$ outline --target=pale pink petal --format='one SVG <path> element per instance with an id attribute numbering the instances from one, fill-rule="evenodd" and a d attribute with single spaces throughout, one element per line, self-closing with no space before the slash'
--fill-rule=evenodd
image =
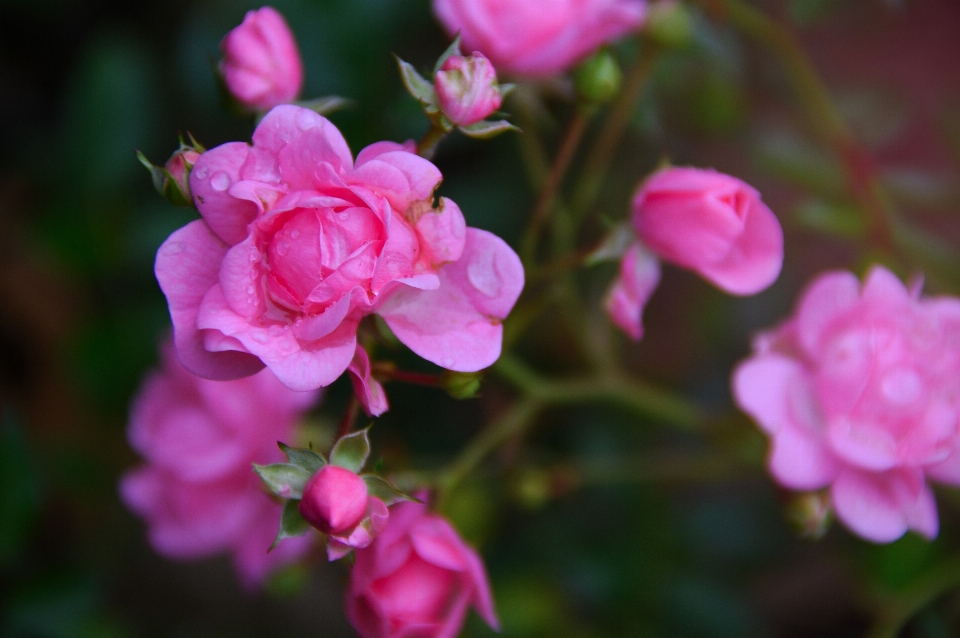
<path id="1" fill-rule="evenodd" d="M 502 337 L 502 322 L 514 305 L 523 287 L 523 269 L 518 257 L 506 243 L 487 231 L 468 228 L 462 259 L 439 269 L 440 288 L 431 291 L 409 288 L 396 290 L 377 310 L 400 340 L 420 356 L 450 370 L 461 371 L 476 371 L 489 366 L 499 357 Z"/>
<path id="2" fill-rule="evenodd" d="M 241 142 L 232 142 L 217 147 L 203 153 L 194 165 L 189 178 L 191 192 L 200 213 L 211 229 L 217 236 L 229 245 L 237 244 L 247 237 L 247 226 L 257 215 L 258 207 L 250 201 L 237 198 L 229 193 L 230 187 L 241 180 L 240 171 L 250 151 L 250 146 Z"/>
<path id="3" fill-rule="evenodd" d="M 219 282 L 225 299 L 232 310 L 248 321 L 252 321 L 266 311 L 266 304 L 262 288 L 261 253 L 254 237 L 250 236 L 243 241 L 231 247 L 223 258 L 219 274 Z"/>
<path id="4" fill-rule="evenodd" d="M 156 277 L 168 301 L 178 355 L 185 368 L 201 377 L 219 380 L 237 379 L 256 373 L 264 366 L 256 357 L 238 351 L 208 352 L 204 347 L 202 334 L 198 325 L 198 314 L 202 300 L 212 287 L 217 286 L 220 263 L 228 247 L 212 233 L 204 221 L 197 220 L 173 233 L 158 250 L 155 266 Z"/>
<path id="5" fill-rule="evenodd" d="M 220 285 L 215 283 L 204 297 L 197 316 L 196 326 L 202 330 L 217 331 L 236 340 L 249 353 L 260 358 L 285 356 L 299 349 L 300 345 L 287 325 L 263 323 L 259 321 L 249 321 L 235 312 L 227 303 Z"/>
<path id="6" fill-rule="evenodd" d="M 369 416 L 381 416 L 389 407 L 383 386 L 371 376 L 369 358 L 367 353 L 358 342 L 354 358 L 346 369 L 350 374 L 354 392 L 365 412 Z"/>
<path id="7" fill-rule="evenodd" d="M 435 516 L 424 516 L 410 531 L 414 549 L 421 558 L 434 565 L 453 571 L 465 571 L 467 567 L 464 557 L 468 550 L 448 521 Z"/>
<path id="8" fill-rule="evenodd" d="M 899 278 L 886 268 L 880 265 L 875 265 L 870 270 L 863 281 L 862 298 L 865 302 L 878 302 L 884 304 L 908 304 L 912 302 L 912 296 Z"/>
<path id="9" fill-rule="evenodd" d="M 416 143 L 412 140 L 408 140 L 403 143 L 399 143 L 388 141 L 382 141 L 371 144 L 360 151 L 356 157 L 355 166 L 359 167 L 369 161 L 385 153 L 401 151 L 414 154 L 416 153 Z"/>
<path id="10" fill-rule="evenodd" d="M 894 476 L 891 489 L 904 514 L 907 526 L 929 540 L 936 538 L 939 530 L 939 519 L 934 496 L 921 471 L 917 469 L 903 469 Z"/>
<path id="11" fill-rule="evenodd" d="M 644 307 L 658 285 L 660 280 L 660 264 L 656 256 L 643 248 L 638 242 L 628 249 L 621 262 L 619 272 L 605 298 L 604 307 L 612 322 L 623 330 L 634 340 L 639 340 L 643 334 L 641 319 Z"/>
<path id="12" fill-rule="evenodd" d="M 960 448 L 954 448 L 948 457 L 944 460 L 933 465 L 927 466 L 924 469 L 928 477 L 935 481 L 954 486 L 960 486 Z"/>
<path id="13" fill-rule="evenodd" d="M 294 390 L 308 390 L 327 386 L 338 378 L 348 367 L 355 353 L 357 322 L 346 320 L 332 333 L 320 340 L 307 344 L 302 344 L 301 350 L 280 358 L 264 357 L 264 362 L 285 385 Z"/>
<path id="14" fill-rule="evenodd" d="M 842 466 L 823 443 L 812 436 L 806 431 L 793 425 L 788 425 L 780 430 L 772 439 L 770 452 L 767 462 L 771 474 L 785 487 L 798 490 L 815 490 L 825 487 L 836 477 Z"/>
<path id="15" fill-rule="evenodd" d="M 844 469 L 831 486 L 831 497 L 838 519 L 854 532 L 864 538 L 876 543 L 887 543 L 898 539 L 906 532 L 908 525 L 900 504 L 891 492 L 889 479 L 880 475 L 861 472 L 853 469 Z"/>
<path id="16" fill-rule="evenodd" d="M 733 373 L 732 382 L 734 397 L 739 407 L 753 418 L 767 434 L 774 435 L 780 432 L 791 419 L 789 397 L 789 388 L 791 383 L 803 383 L 801 366 L 793 359 L 772 353 L 767 355 L 756 356 L 739 364 Z"/>
<path id="17" fill-rule="evenodd" d="M 828 423 L 827 433 L 831 449 L 836 455 L 852 465 L 871 471 L 885 471 L 898 465 L 898 443 L 891 433 L 872 422 L 860 422 L 844 417 L 836 417 Z"/>
<path id="18" fill-rule="evenodd" d="M 817 356 L 819 351 L 821 336 L 827 325 L 848 308 L 857 303 L 859 297 L 860 283 L 852 273 L 844 271 L 836 271 L 820 275 L 810 287 L 802 294 L 800 304 L 798 308 L 796 325 L 799 340 L 804 349 L 813 356 Z"/>
<path id="19" fill-rule="evenodd" d="M 349 154 L 344 158 L 338 153 L 343 150 L 337 147 L 344 140 L 338 135 L 331 135 L 332 125 L 325 121 L 320 125 L 303 131 L 280 150 L 277 157 L 284 184 L 294 191 L 314 188 L 319 184 L 317 168 L 320 163 L 329 164 L 337 174 L 349 169 L 351 162 Z"/>

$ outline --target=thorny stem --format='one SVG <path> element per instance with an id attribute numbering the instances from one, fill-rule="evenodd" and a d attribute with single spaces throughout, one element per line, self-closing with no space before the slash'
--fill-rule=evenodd
<path id="1" fill-rule="evenodd" d="M 651 42 L 643 39 L 639 58 L 628 74 L 622 88 L 621 92 L 612 106 L 604 126 L 589 151 L 584 164 L 584 171 L 572 198 L 571 207 L 575 219 L 582 219 L 594 204 L 607 174 L 638 101 L 651 76 L 660 52 Z"/>
<path id="2" fill-rule="evenodd" d="M 914 616 L 941 596 L 960 586 L 960 555 L 942 562 L 921 576 L 893 600 L 884 600 L 878 607 L 878 612 L 867 638 L 896 638 L 904 627 Z"/>
<path id="3" fill-rule="evenodd" d="M 560 187 L 585 131 L 590 118 L 584 109 L 577 108 L 564 137 L 549 173 L 541 189 L 532 213 L 527 230 L 521 242 L 521 255 L 525 265 L 534 264 L 538 242 L 544 226 L 549 217 Z"/>
<path id="4" fill-rule="evenodd" d="M 837 155 L 844 166 L 846 179 L 851 193 L 866 216 L 871 244 L 879 249 L 891 249 L 893 242 L 890 226 L 894 212 L 892 202 L 883 187 L 872 160 L 858 143 L 835 106 L 827 89 L 800 44 L 789 30 L 760 11 L 737 0 L 699 0 L 706 10 L 712 13 L 720 20 L 727 20 L 747 35 L 771 49 L 785 68 L 796 93 L 810 119 L 814 130 Z"/>

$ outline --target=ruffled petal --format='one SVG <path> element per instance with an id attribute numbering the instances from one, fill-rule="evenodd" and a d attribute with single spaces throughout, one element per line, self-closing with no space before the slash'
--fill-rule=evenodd
<path id="1" fill-rule="evenodd" d="M 251 149 L 247 144 L 240 142 L 231 142 L 217 147 L 205 152 L 199 157 L 190 174 L 190 188 L 199 212 L 215 234 L 230 246 L 245 240 L 248 234 L 247 226 L 257 216 L 258 206 L 248 199 L 239 199 L 230 192 L 231 187 L 242 179 L 240 173 Z"/>

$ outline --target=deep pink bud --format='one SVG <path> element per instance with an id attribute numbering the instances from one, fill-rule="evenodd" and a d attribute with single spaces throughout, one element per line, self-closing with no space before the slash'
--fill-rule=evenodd
<path id="1" fill-rule="evenodd" d="M 708 169 L 686 168 L 669 168 L 655 174 L 646 181 L 633 200 L 633 223 L 641 241 L 660 257 L 697 273 L 724 291 L 738 295 L 754 294 L 770 286 L 779 275 L 783 259 L 783 231 L 775 215 L 761 200 L 757 191 L 739 179 Z"/>
<path id="2" fill-rule="evenodd" d="M 447 59 L 435 79 L 435 88 L 442 112 L 456 125 L 465 126 L 481 121 L 498 109 L 502 100 L 495 69 L 488 59 L 478 52 L 474 52 L 470 57 L 454 55 Z"/>
<path id="3" fill-rule="evenodd" d="M 358 525 L 365 516 L 368 496 L 366 483 L 357 474 L 346 469 L 331 465 L 327 465 L 320 470 L 309 480 L 304 488 L 303 497 L 299 505 L 299 510 L 304 519 L 314 527 L 326 534 L 340 534 Z"/>
<path id="4" fill-rule="evenodd" d="M 230 31 L 220 44 L 224 57 L 220 66 L 228 90 L 243 105 L 253 109 L 265 111 L 275 106 L 294 101 L 299 94 L 303 83 L 303 70 L 301 58 L 293 35 L 280 13 L 271 7 L 265 7 L 247 13 L 242 24 Z"/>

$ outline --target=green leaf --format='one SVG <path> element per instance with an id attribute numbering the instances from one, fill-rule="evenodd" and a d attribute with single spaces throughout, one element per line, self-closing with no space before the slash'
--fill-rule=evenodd
<path id="1" fill-rule="evenodd" d="M 311 527 L 303 518 L 300 513 L 298 507 L 300 500 L 289 500 L 284 503 L 281 517 L 280 526 L 276 537 L 270 548 L 272 551 L 283 539 L 301 536 L 309 531 Z"/>
<path id="2" fill-rule="evenodd" d="M 350 99 L 334 95 L 309 100 L 301 101 L 295 103 L 299 106 L 312 110 L 320 115 L 325 116 L 335 112 L 355 106 L 355 101 Z"/>
<path id="3" fill-rule="evenodd" d="M 416 71 L 412 65 L 395 56 L 397 61 L 403 83 L 408 92 L 424 106 L 430 106 L 435 104 L 437 100 L 436 93 L 431 82 L 424 78 Z"/>
<path id="4" fill-rule="evenodd" d="M 253 468 L 272 492 L 281 498 L 290 499 L 302 499 L 303 488 L 313 474 L 298 465 L 281 463 L 264 466 L 253 464 Z"/>
<path id="5" fill-rule="evenodd" d="M 358 473 L 363 467 L 370 453 L 370 445 L 368 435 L 369 427 L 345 436 L 338 440 L 330 454 L 330 464 Z"/>
<path id="6" fill-rule="evenodd" d="M 458 127 L 461 132 L 470 137 L 478 139 L 488 139 L 508 131 L 520 131 L 520 129 L 512 124 L 504 120 L 497 121 L 483 121 L 467 126 L 462 126 Z"/>
<path id="7" fill-rule="evenodd" d="M 454 40 L 443 53 L 437 61 L 433 70 L 433 76 L 435 77 L 447 60 L 454 55 L 461 55 L 460 43 L 461 37 L 459 33 L 458 33 Z"/>
<path id="8" fill-rule="evenodd" d="M 326 460 L 319 454 L 311 449 L 290 447 L 283 443 L 278 441 L 278 445 L 281 450 L 286 456 L 289 462 L 306 470 L 312 475 L 326 465 Z"/>
<path id="9" fill-rule="evenodd" d="M 378 498 L 388 507 L 396 503 L 404 501 L 410 501 L 419 502 L 419 500 L 402 492 L 393 486 L 381 477 L 373 474 L 365 474 L 360 476 L 367 485 L 368 495 Z"/>

